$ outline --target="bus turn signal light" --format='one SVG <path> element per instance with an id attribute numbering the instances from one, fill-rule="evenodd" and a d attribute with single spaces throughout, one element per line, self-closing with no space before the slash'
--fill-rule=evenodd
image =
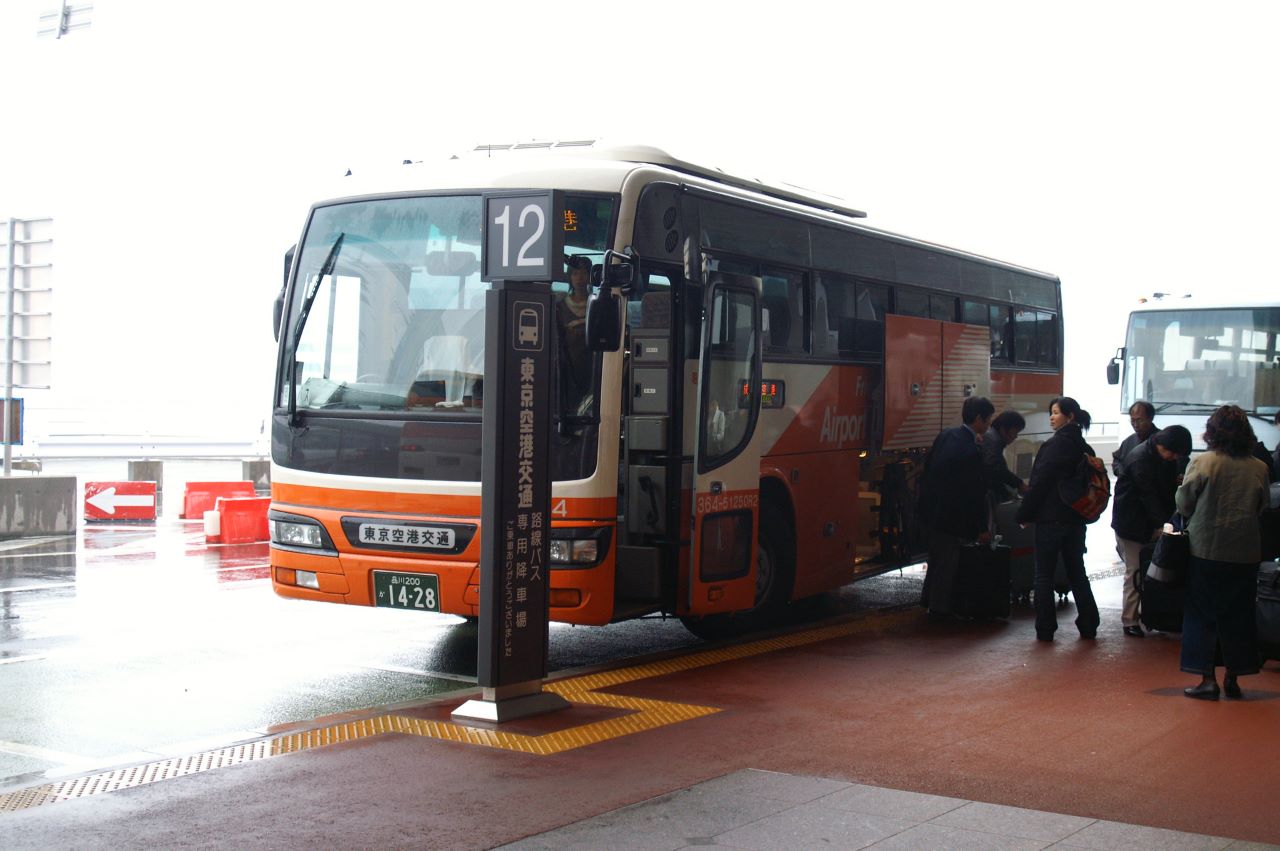
<path id="1" fill-rule="evenodd" d="M 297 586 L 315 590 L 319 590 L 318 576 L 315 572 L 284 568 L 276 568 L 276 580 L 281 584 Z"/>
<path id="2" fill-rule="evenodd" d="M 549 605 L 553 607 L 562 608 L 572 608 L 581 605 L 581 593 L 579 589 L 554 589 L 549 589 Z"/>

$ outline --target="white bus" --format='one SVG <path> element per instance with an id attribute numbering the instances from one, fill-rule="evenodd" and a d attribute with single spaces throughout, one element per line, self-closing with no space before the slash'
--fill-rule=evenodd
<path id="1" fill-rule="evenodd" d="M 1280 301 L 1269 299 L 1217 299 L 1159 296 L 1147 300 L 1130 314 L 1125 343 L 1108 366 L 1108 383 L 1121 385 L 1122 409 L 1127 412 L 1135 401 L 1146 400 L 1155 407 L 1157 426 L 1183 425 L 1192 432 L 1196 451 L 1205 449 L 1202 437 L 1205 421 L 1211 412 L 1223 404 L 1236 404 L 1249 413 L 1255 433 L 1270 451 L 1275 449 L 1280 433 L 1273 421 L 1280 406 Z"/>
<path id="2" fill-rule="evenodd" d="M 558 144 L 543 150 L 486 150 L 432 167 L 413 164 L 314 205 L 276 310 L 280 346 L 272 437 L 272 577 L 283 596 L 352 605 L 410 608 L 478 616 L 484 356 L 482 250 L 489 228 L 506 223 L 483 215 L 485 197 L 514 190 L 560 193 L 565 263 L 555 274 L 556 318 L 546 338 L 559 363 L 553 397 L 550 616 L 556 621 L 594 625 L 657 612 L 676 615 L 701 635 L 765 624 L 788 603 L 920 559 L 922 535 L 913 520 L 916 484 L 925 452 L 940 429 L 958 422 L 965 396 L 982 395 L 1025 414 L 1029 428 L 1009 454 L 1024 476 L 1047 428 L 1047 403 L 1062 392 L 1061 286 L 1055 276 L 867 227 L 860 212 L 829 199 L 683 162 L 655 149 Z M 616 299 L 622 346 L 592 350 L 583 335 L 582 271 L 589 271 L 600 298 Z"/>

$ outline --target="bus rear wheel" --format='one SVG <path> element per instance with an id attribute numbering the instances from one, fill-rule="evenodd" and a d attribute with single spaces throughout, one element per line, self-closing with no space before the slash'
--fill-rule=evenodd
<path id="1" fill-rule="evenodd" d="M 762 510 L 757 555 L 757 572 L 754 604 L 752 608 L 737 612 L 716 614 L 699 617 L 681 617 L 682 624 L 693 634 L 706 640 L 734 637 L 771 626 L 778 622 L 790 599 L 794 582 L 794 540 L 789 525 L 777 509 Z"/>

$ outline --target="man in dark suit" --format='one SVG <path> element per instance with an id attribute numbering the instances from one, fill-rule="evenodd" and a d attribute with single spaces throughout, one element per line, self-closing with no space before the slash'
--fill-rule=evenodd
<path id="1" fill-rule="evenodd" d="M 970 397 L 965 399 L 961 412 L 963 425 L 947 429 L 938 435 L 927 457 L 921 483 L 919 519 L 929 531 L 928 564 L 921 602 L 931 614 L 948 615 L 952 613 L 952 593 L 958 566 L 960 545 L 967 542 L 989 539 L 986 492 L 988 485 L 980 443 L 995 413 L 994 405 L 986 397 Z"/>

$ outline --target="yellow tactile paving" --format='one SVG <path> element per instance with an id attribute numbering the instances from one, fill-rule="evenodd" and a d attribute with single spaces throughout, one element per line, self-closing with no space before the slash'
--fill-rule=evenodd
<path id="1" fill-rule="evenodd" d="M 716 713 L 718 708 L 604 693 L 605 688 L 845 636 L 879 627 L 892 615 L 876 615 L 840 624 L 682 656 L 643 665 L 558 680 L 543 686 L 571 702 L 627 710 L 627 714 L 538 735 L 521 734 L 448 722 L 422 719 L 390 713 L 362 720 L 350 721 L 201 753 L 0 794 L 0 812 L 16 811 L 55 802 L 149 784 L 170 778 L 261 759 L 392 733 L 418 736 L 537 755 L 550 755 Z"/>

